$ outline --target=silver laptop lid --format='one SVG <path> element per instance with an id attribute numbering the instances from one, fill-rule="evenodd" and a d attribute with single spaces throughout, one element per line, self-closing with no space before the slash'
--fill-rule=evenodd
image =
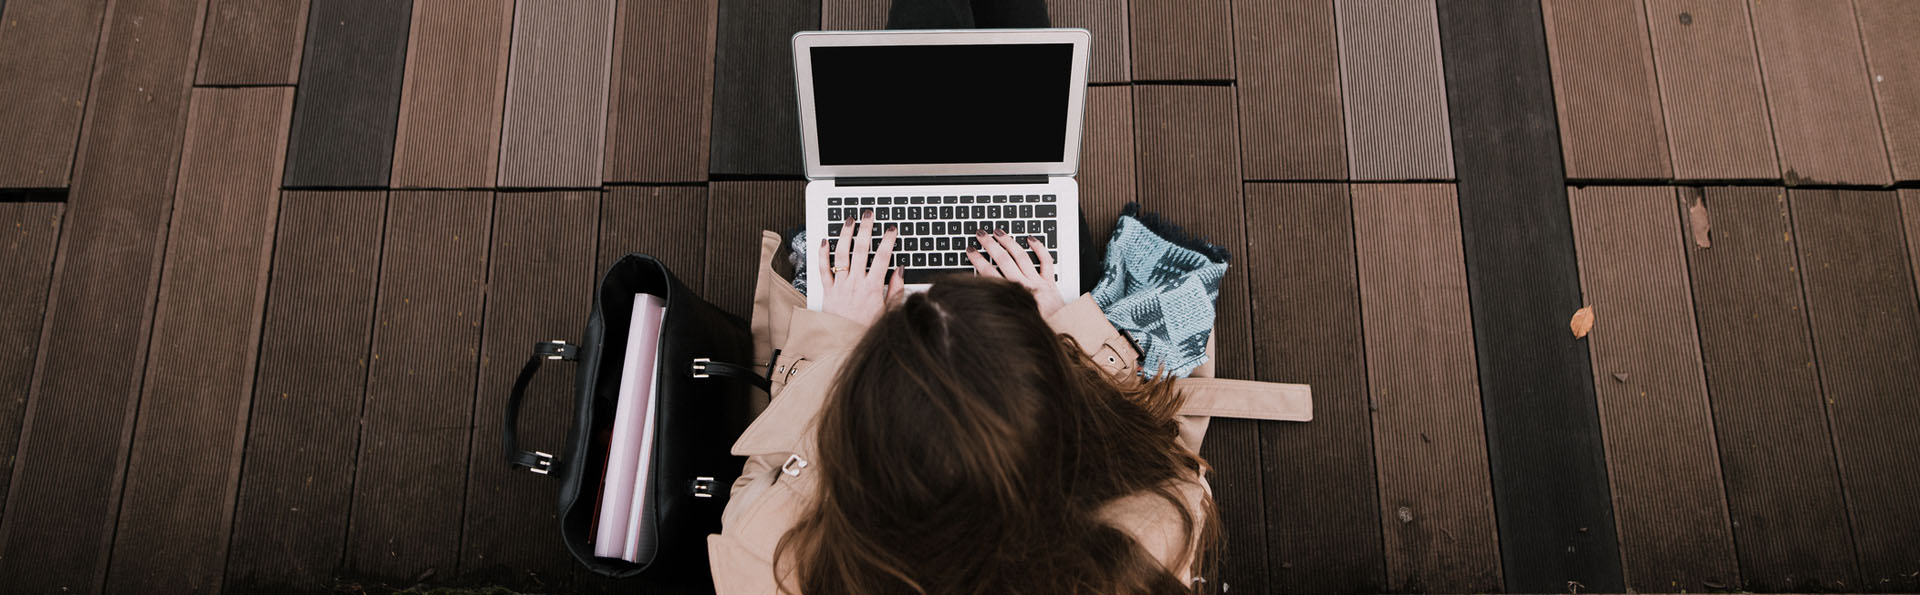
<path id="1" fill-rule="evenodd" d="M 807 178 L 1014 175 L 1073 175 L 1078 167 L 1091 36 L 1085 29 L 994 29 L 836 32 L 800 32 L 792 38 Z"/>

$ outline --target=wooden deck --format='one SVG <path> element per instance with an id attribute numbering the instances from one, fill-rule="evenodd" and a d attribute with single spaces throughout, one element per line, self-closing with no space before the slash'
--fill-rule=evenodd
<path id="1" fill-rule="evenodd" d="M 1206 448 L 1229 538 L 1220 584 L 1230 593 L 1920 590 L 1920 298 L 1920 3 L 1904 0 L 1192 0 L 1048 0 L 1056 25 L 1090 28 L 1096 40 L 1081 183 L 1100 238 L 1121 205 L 1135 200 L 1229 247 L 1236 259 L 1220 295 L 1219 371 L 1226 376 L 1313 384 L 1318 406 L 1311 424 L 1217 421 Z M 0 0 L 0 452 L 0 591 L 12 593 L 302 592 L 433 585 L 498 585 L 537 593 L 622 590 L 576 570 L 558 543 L 550 480 L 508 470 L 496 453 L 502 400 L 532 341 L 578 336 L 598 271 L 627 251 L 655 253 L 717 305 L 747 311 L 758 231 L 798 223 L 802 185 L 787 39 L 795 30 L 879 28 L 889 0 L 568 0 Z M 565 373 L 543 375 L 522 426 L 532 444 L 558 445 L 566 426 Z M 1567 320 L 1584 304 L 1598 313 L 1591 336 L 1573 338 Z"/>

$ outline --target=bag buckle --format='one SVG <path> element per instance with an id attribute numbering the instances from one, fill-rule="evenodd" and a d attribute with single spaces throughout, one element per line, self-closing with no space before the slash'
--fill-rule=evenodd
<path id="1" fill-rule="evenodd" d="M 550 474 L 555 458 L 552 454 L 539 451 L 530 452 L 536 457 L 535 463 L 527 468 L 532 473 L 544 475 Z"/>
<path id="2" fill-rule="evenodd" d="M 549 360 L 561 360 L 572 361 L 578 358 L 578 347 L 562 340 L 551 340 L 536 344 L 536 355 Z"/>
<path id="3" fill-rule="evenodd" d="M 711 362 L 711 358 L 693 358 L 691 368 L 691 378 L 707 378 L 711 376 L 706 371 L 708 366 Z"/>
<path id="4" fill-rule="evenodd" d="M 699 498 L 712 498 L 714 494 L 715 481 L 713 477 L 706 477 L 696 477 L 693 481 L 690 490 L 693 496 Z"/>
<path id="5" fill-rule="evenodd" d="M 783 474 L 793 477 L 798 477 L 800 474 L 800 470 L 806 468 L 810 463 L 797 454 L 793 454 L 781 465 L 780 469 Z"/>

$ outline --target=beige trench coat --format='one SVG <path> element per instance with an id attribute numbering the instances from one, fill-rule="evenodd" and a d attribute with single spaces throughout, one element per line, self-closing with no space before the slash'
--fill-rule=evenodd
<path id="1" fill-rule="evenodd" d="M 708 537 L 711 567 L 718 593 L 776 594 L 779 586 L 770 563 L 776 543 L 813 502 L 817 479 L 814 438 L 816 418 L 836 370 L 865 330 L 859 324 L 839 316 L 806 310 L 804 297 L 773 269 L 773 259 L 780 246 L 779 235 L 764 231 L 752 324 L 756 359 L 764 369 L 776 345 L 782 350 L 771 376 L 771 401 L 732 447 L 732 455 L 748 457 L 742 476 L 731 486 L 731 499 L 724 512 L 722 533 Z M 1310 421 L 1311 396 L 1307 386 L 1210 378 L 1211 364 L 1176 383 L 1188 400 L 1181 413 L 1182 441 L 1197 452 L 1212 416 L 1284 421 Z M 1102 513 L 1108 521 L 1131 535 L 1179 576 L 1185 577 L 1185 561 L 1175 560 L 1198 535 L 1183 535 L 1179 513 L 1157 496 L 1141 494 L 1111 502 Z M 1072 337 L 1111 374 L 1134 374 L 1138 355 L 1128 340 L 1114 328 L 1089 296 L 1081 296 L 1048 318 L 1055 331 Z M 1197 513 L 1199 500 L 1211 490 L 1203 477 L 1180 486 L 1191 510 Z"/>

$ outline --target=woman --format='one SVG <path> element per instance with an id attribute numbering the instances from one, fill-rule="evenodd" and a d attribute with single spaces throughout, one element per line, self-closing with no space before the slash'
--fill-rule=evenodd
<path id="1" fill-rule="evenodd" d="M 851 226 L 836 252 L 812 251 L 830 273 L 824 311 L 816 312 L 770 268 L 780 238 L 765 233 L 754 320 L 757 357 L 774 360 L 772 402 L 734 446 L 734 454 L 750 457 L 724 514 L 722 533 L 708 540 L 714 579 L 720 593 L 1181 593 L 1198 585 L 1219 530 L 1197 448 L 1211 415 L 1305 421 L 1311 408 L 1301 387 L 1203 378 L 1150 382 L 1138 380 L 1137 354 L 1086 295 L 1064 304 L 1050 281 L 1052 263 L 1003 233 L 981 238 L 984 251 L 968 254 L 979 277 L 942 280 L 926 292 L 907 297 L 885 268 L 895 235 L 886 231 L 872 259 L 865 252 L 873 225 L 870 215 Z"/>

